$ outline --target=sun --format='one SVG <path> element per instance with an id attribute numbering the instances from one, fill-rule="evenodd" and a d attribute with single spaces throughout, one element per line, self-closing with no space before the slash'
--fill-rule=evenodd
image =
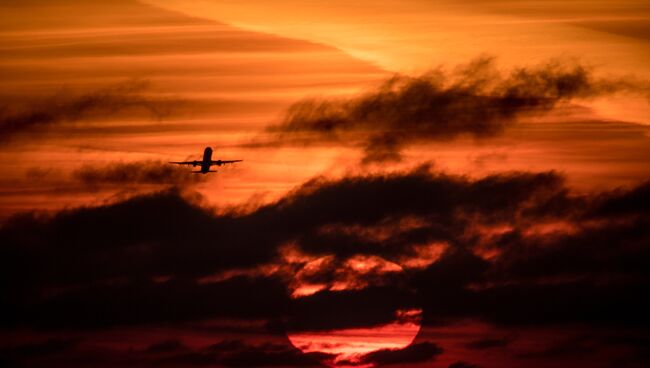
<path id="1" fill-rule="evenodd" d="M 397 350 L 405 348 L 412 343 L 420 330 L 422 315 L 422 309 L 411 306 L 394 310 L 393 319 L 387 322 L 369 327 L 339 328 L 311 330 L 297 330 L 288 328 L 287 336 L 292 344 L 305 353 L 320 353 L 328 354 L 333 357 L 323 363 L 333 367 L 373 367 L 372 362 L 367 362 L 364 358 L 367 354 L 381 350 Z M 327 256 L 308 262 L 295 275 L 292 297 L 296 302 L 319 293 L 332 293 L 362 289 L 375 286 L 383 280 L 390 279 L 394 280 L 405 275 L 403 268 L 397 264 L 376 256 L 355 256 L 342 261 L 331 256 Z M 344 318 L 345 311 L 337 308 L 337 317 Z M 323 319 L 323 316 L 313 315 L 308 318 Z M 373 305 L 367 305 L 369 310 Z M 380 275 L 386 277 L 372 277 Z M 385 298 L 392 298 L 389 294 Z"/>

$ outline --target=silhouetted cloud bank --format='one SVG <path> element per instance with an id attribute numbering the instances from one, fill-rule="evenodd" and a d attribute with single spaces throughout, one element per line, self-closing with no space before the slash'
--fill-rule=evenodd
<path id="1" fill-rule="evenodd" d="M 219 213 L 201 207 L 174 190 L 145 195 L 109 205 L 66 210 L 48 217 L 25 214 L 13 218 L 0 228 L 0 284 L 2 288 L 0 330 L 7 332 L 29 329 L 36 331 L 102 331 L 164 325 L 168 328 L 217 319 L 239 321 L 245 330 L 247 321 L 262 321 L 269 334 L 281 334 L 287 329 L 304 332 L 385 325 L 395 319 L 396 311 L 423 308 L 423 326 L 443 326 L 470 319 L 501 327 L 585 326 L 605 329 L 627 336 L 648 338 L 638 331 L 650 325 L 645 295 L 650 279 L 650 184 L 591 194 L 574 193 L 557 173 L 504 173 L 476 179 L 439 173 L 425 166 L 401 173 L 351 176 L 336 180 L 318 178 L 301 185 L 277 201 L 251 210 Z M 292 297 L 290 286 L 305 261 L 288 259 L 282 255 L 288 245 L 313 258 L 328 255 L 342 261 L 360 255 L 382 257 L 405 267 L 400 277 L 388 272 L 368 273 L 369 277 L 383 281 L 363 287 L 339 290 L 326 289 L 301 297 Z M 176 364 L 260 365 L 277 359 L 287 365 L 306 365 L 305 357 L 286 344 L 284 349 L 270 351 L 253 343 L 241 353 L 174 352 Z M 418 341 L 403 351 L 381 350 L 362 358 L 377 364 L 424 361 L 444 354 L 433 342 Z M 464 343 L 473 350 L 509 345 L 510 340 L 479 340 L 474 337 Z M 332 272 L 345 272 L 345 268 L 325 265 L 321 272 L 312 274 L 313 281 L 333 282 Z M 445 245 L 436 257 L 426 258 L 427 249 L 436 244 Z M 635 340 L 617 340 L 616 345 L 638 350 Z M 614 346 L 606 338 L 594 335 L 597 346 Z M 23 359 L 12 352 L 15 362 Z"/>

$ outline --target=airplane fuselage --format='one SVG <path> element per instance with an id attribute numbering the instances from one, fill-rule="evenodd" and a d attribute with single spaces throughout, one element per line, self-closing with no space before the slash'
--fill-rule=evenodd
<path id="1" fill-rule="evenodd" d="M 202 163 L 201 161 L 201 173 L 208 173 L 210 170 L 212 154 L 212 148 L 208 147 L 206 147 L 204 151 Z"/>

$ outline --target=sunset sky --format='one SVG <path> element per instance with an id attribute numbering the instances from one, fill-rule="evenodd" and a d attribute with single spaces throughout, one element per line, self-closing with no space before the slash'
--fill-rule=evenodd
<path id="1" fill-rule="evenodd" d="M 648 1 L 428 0 L 344 1 L 114 0 L 9 0 L 0 2 L 0 304 L 0 366 L 33 367 L 376 367 L 648 367 L 650 256 L 650 9 Z M 205 147 L 214 148 L 213 159 L 244 160 L 204 176 L 168 161 L 199 160 Z"/>

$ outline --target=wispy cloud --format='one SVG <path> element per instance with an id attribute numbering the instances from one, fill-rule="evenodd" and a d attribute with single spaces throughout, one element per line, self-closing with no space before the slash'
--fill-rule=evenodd
<path id="1" fill-rule="evenodd" d="M 481 138 L 497 135 L 524 116 L 547 113 L 563 103 L 620 92 L 649 93 L 650 87 L 648 83 L 626 79 L 608 79 L 595 77 L 590 68 L 576 63 L 552 62 L 533 67 L 516 68 L 507 73 L 499 72 L 491 58 L 479 58 L 450 72 L 437 69 L 418 77 L 411 77 L 398 75 L 388 80 L 376 90 L 359 96 L 347 99 L 313 99 L 300 101 L 289 108 L 283 122 L 268 129 L 277 136 L 276 144 L 322 142 L 333 144 L 358 145 L 365 151 L 364 162 L 399 160 L 401 150 L 409 145 L 431 141 L 447 140 L 464 135 Z"/>
<path id="2" fill-rule="evenodd" d="M 144 80 L 129 80 L 124 82 L 111 85 L 91 92 L 77 93 L 62 92 L 48 98 L 31 102 L 28 106 L 18 108 L 8 103 L 0 103 L 5 108 L 0 111 L 0 144 L 5 144 L 21 133 L 37 133 L 65 123 L 73 123 L 88 119 L 104 118 L 120 114 L 146 114 L 154 118 L 161 119 L 171 113 L 175 103 L 168 100 L 147 96 L 145 92 L 149 87 L 149 83 Z"/>
<path id="3" fill-rule="evenodd" d="M 205 181 L 205 176 L 201 175 L 191 175 L 188 169 L 160 161 L 136 161 L 134 162 L 116 162 L 98 166 L 86 165 L 76 170 L 72 174 L 72 178 L 81 184 L 88 187 L 107 185 L 126 185 L 128 186 L 146 184 L 175 185 L 183 185 Z"/>

